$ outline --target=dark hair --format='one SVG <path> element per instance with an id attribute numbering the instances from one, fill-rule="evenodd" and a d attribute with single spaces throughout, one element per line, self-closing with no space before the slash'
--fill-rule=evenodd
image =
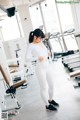
<path id="1" fill-rule="evenodd" d="M 29 37 L 29 43 L 32 43 L 33 41 L 34 36 L 44 38 L 45 36 L 42 30 L 38 28 L 36 29 L 35 30 L 30 32 Z"/>

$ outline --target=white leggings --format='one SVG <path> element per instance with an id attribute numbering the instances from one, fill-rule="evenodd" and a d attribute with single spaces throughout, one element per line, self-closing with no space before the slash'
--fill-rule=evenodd
<path id="1" fill-rule="evenodd" d="M 54 84 L 53 79 L 53 72 L 51 71 L 53 71 L 51 67 L 51 63 L 50 65 L 48 61 L 44 61 L 46 62 L 38 62 L 36 68 L 35 72 L 36 70 L 36 75 L 39 81 L 40 86 L 40 90 L 41 96 L 45 104 L 46 105 L 50 104 L 48 102 L 48 100 L 52 100 L 53 98 L 53 90 L 54 92 L 53 87 L 53 82 Z"/>

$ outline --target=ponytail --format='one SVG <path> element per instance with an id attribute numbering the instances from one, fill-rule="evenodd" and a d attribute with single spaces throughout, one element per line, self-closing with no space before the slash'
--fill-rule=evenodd
<path id="1" fill-rule="evenodd" d="M 33 41 L 34 34 L 33 36 L 33 31 L 31 31 L 29 35 L 29 43 L 32 43 Z"/>

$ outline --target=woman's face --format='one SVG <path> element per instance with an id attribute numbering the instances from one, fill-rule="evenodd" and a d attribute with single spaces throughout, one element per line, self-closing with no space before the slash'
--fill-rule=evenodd
<path id="1" fill-rule="evenodd" d="M 43 38 L 34 36 L 34 41 L 35 43 L 39 43 L 43 40 L 41 39 Z"/>

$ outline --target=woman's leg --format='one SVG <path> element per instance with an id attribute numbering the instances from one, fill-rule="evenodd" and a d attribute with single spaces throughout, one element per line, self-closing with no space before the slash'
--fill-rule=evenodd
<path id="1" fill-rule="evenodd" d="M 45 105 L 49 105 L 48 100 L 48 96 L 49 98 L 48 93 L 48 89 L 46 77 L 46 71 L 42 69 L 41 70 L 39 69 L 36 70 L 36 75 L 38 79 L 40 87 L 40 93 L 43 100 L 45 104 Z"/>
<path id="2" fill-rule="evenodd" d="M 53 75 L 53 73 L 51 69 L 50 70 L 48 66 L 47 75 L 47 79 L 49 90 L 49 98 L 48 102 L 53 105 L 58 106 L 60 105 L 55 101 L 54 100 L 54 83 L 53 78 L 54 80 Z"/>
<path id="3" fill-rule="evenodd" d="M 49 79 L 47 82 L 47 74 L 46 76 L 47 72 L 46 74 L 46 69 L 42 68 L 44 69 L 40 69 L 40 66 L 39 68 L 38 66 L 39 69 L 36 69 L 36 74 L 39 81 L 40 86 L 40 90 L 41 96 L 46 106 L 45 105 L 46 109 L 54 111 L 58 110 L 50 103 L 49 103 L 48 99 L 49 101 L 49 96 L 52 96 L 50 97 L 52 101 L 53 93 L 50 88 L 49 91 L 49 95 L 48 92 L 48 85 Z M 49 77 L 50 74 L 48 76 L 50 79 L 51 77 Z M 49 84 L 52 83 L 51 81 Z M 50 87 L 51 87 L 51 85 L 49 85 Z M 52 88 L 53 86 L 52 84 Z"/>
<path id="4" fill-rule="evenodd" d="M 54 91 L 54 85 L 53 74 L 52 69 L 48 67 L 46 76 L 48 84 L 49 90 L 48 88 L 49 96 L 49 100 L 52 100 L 53 99 Z"/>

